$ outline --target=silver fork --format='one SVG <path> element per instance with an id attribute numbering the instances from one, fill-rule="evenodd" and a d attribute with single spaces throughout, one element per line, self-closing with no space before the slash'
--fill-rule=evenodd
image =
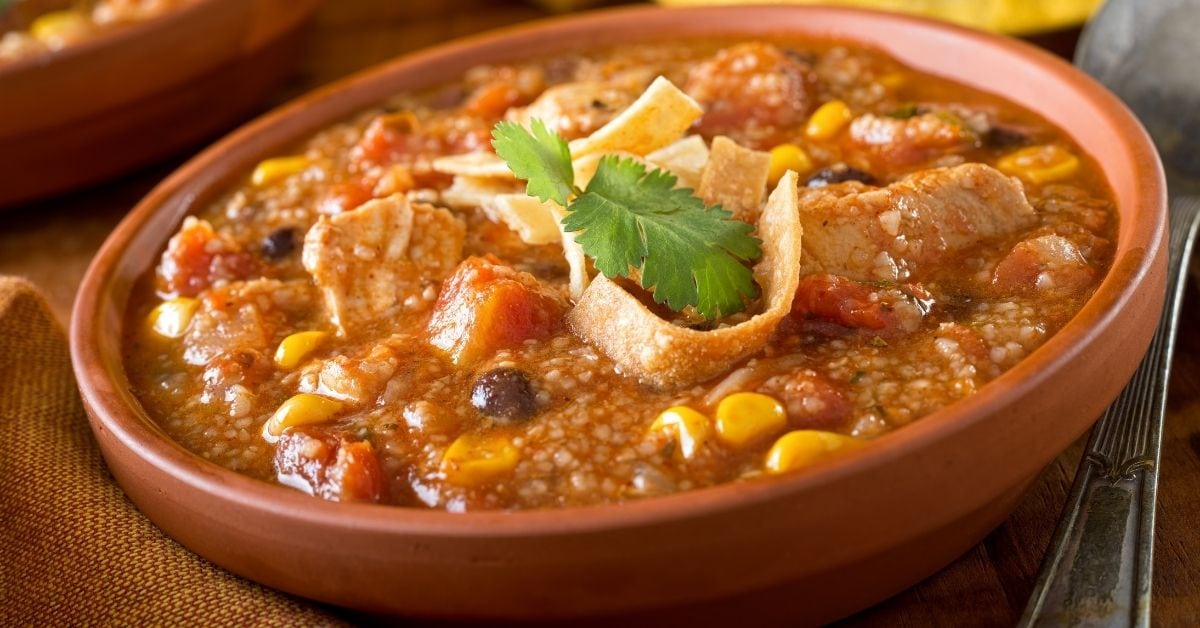
<path id="1" fill-rule="evenodd" d="M 1166 299 L 1159 326 L 1148 351 L 1133 378 L 1096 425 L 1090 437 L 1066 505 L 1021 621 L 1020 626 L 1149 626 L 1155 505 L 1166 393 L 1190 255 L 1200 215 L 1200 196 L 1176 196 L 1200 190 L 1200 85 L 1196 80 L 1196 67 L 1200 62 L 1200 0 L 1110 0 L 1084 31 L 1075 62 L 1123 98 L 1145 124 L 1162 155 L 1173 197 L 1169 211 L 1169 255 Z"/>

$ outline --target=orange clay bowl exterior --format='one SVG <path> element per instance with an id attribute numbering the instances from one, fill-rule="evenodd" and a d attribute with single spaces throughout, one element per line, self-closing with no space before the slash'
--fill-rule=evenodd
<path id="1" fill-rule="evenodd" d="M 833 8 L 745 7 L 686 9 L 631 8 L 570 17 L 455 42 L 399 59 L 302 98 L 244 127 L 188 163 L 154 190 L 114 232 L 95 259 L 77 299 L 71 333 L 74 366 L 95 434 L 116 479 L 139 508 L 163 530 L 197 553 L 242 576 L 294 594 L 359 609 L 430 617 L 518 619 L 623 616 L 649 623 L 689 619 L 708 626 L 753 618 L 756 623 L 814 623 L 840 617 L 885 598 L 931 574 L 970 548 L 1006 517 L 1041 470 L 1091 425 L 1131 375 L 1157 323 L 1164 294 L 1165 184 L 1155 150 L 1139 123 L 1112 94 L 1061 60 L 1020 42 L 907 17 Z M 519 512 L 477 512 L 464 514 L 328 502 L 227 471 L 184 450 L 162 433 L 131 393 L 121 362 L 121 320 L 131 289 L 184 216 L 261 160 L 321 128 L 398 92 L 451 79 L 471 66 L 608 43 L 713 34 L 833 36 L 881 48 L 912 67 L 1003 95 L 1065 129 L 1099 164 L 1115 192 L 1121 220 L 1114 266 L 1094 296 L 1067 326 L 1017 366 L 969 397 L 813 471 L 615 505 Z"/>
<path id="2" fill-rule="evenodd" d="M 319 0 L 194 0 L 159 16 L 106 31 L 57 51 L 0 64 L 0 202 L 1 208 L 96 183 L 174 153 L 233 125 L 264 99 L 294 64 L 300 28 Z"/>

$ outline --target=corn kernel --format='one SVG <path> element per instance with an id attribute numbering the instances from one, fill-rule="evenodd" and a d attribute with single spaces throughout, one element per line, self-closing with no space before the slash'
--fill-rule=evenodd
<path id="1" fill-rule="evenodd" d="M 178 297 L 164 302 L 155 307 L 148 316 L 150 327 L 156 334 L 166 338 L 178 338 L 183 336 L 198 307 L 199 303 L 196 299 L 187 297 Z"/>
<path id="2" fill-rule="evenodd" d="M 650 430 L 656 433 L 662 434 L 674 439 L 677 444 L 677 453 L 684 459 L 692 459 L 707 440 L 711 431 L 709 418 L 703 414 L 691 408 L 684 406 L 675 406 L 663 411 L 652 424 Z"/>
<path id="3" fill-rule="evenodd" d="M 777 474 L 804 468 L 831 458 L 838 453 L 859 447 L 863 443 L 852 437 L 830 432 L 811 430 L 800 430 L 790 432 L 779 438 L 768 452 L 765 463 L 766 472 Z"/>
<path id="4" fill-rule="evenodd" d="M 781 144 L 771 149 L 770 154 L 769 183 L 773 187 L 788 170 L 796 171 L 798 175 L 803 175 L 809 172 L 813 167 L 812 161 L 802 148 L 793 144 Z"/>
<path id="5" fill-rule="evenodd" d="M 890 72 L 881 76 L 876 79 L 876 82 L 888 89 L 893 90 L 900 88 L 907 82 L 907 76 L 902 72 L 897 71 L 895 72 Z"/>
<path id="6" fill-rule="evenodd" d="M 76 10 L 61 10 L 44 14 L 35 19 L 30 26 L 29 31 L 32 36 L 44 44 L 53 48 L 58 47 L 82 37 L 88 31 L 90 23 L 86 16 Z"/>
<path id="7" fill-rule="evenodd" d="M 833 100 L 823 104 L 812 114 L 806 126 L 805 133 L 811 139 L 820 141 L 833 138 L 849 123 L 853 116 L 852 112 L 846 103 L 840 100 Z"/>
<path id="8" fill-rule="evenodd" d="M 769 396 L 757 393 L 742 392 L 729 395 L 719 402 L 716 414 L 716 430 L 722 441 L 734 447 L 742 447 L 771 435 L 785 428 L 787 423 L 786 410 L 780 402 Z"/>
<path id="9" fill-rule="evenodd" d="M 462 486 L 475 486 L 511 472 L 516 466 L 519 460 L 519 450 L 504 436 L 465 434 L 455 440 L 447 449 L 442 459 L 441 469 L 449 482 Z"/>
<path id="10" fill-rule="evenodd" d="M 1023 148 L 1004 156 L 997 161 L 997 168 L 1006 174 L 1015 175 L 1030 183 L 1039 184 L 1063 180 L 1073 175 L 1079 169 L 1079 159 L 1069 151 L 1057 145 L 1050 144 Z"/>
<path id="11" fill-rule="evenodd" d="M 282 340 L 278 346 L 274 356 L 274 360 L 277 366 L 284 369 L 291 369 L 296 367 L 328 337 L 329 333 L 321 331 L 306 331 L 291 334 Z"/>
<path id="12" fill-rule="evenodd" d="M 327 422 L 344 406 L 340 402 L 310 393 L 300 393 L 286 400 L 264 424 L 262 432 L 263 438 L 269 442 L 275 443 L 287 428 Z"/>
<path id="13" fill-rule="evenodd" d="M 251 180 L 254 185 L 259 186 L 270 184 L 303 171 L 313 163 L 310 159 L 302 155 L 294 155 L 267 159 L 259 163 L 252 173 Z"/>

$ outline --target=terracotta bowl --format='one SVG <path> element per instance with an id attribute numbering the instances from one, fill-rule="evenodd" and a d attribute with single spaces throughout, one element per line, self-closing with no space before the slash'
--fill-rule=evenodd
<path id="1" fill-rule="evenodd" d="M 0 187 L 0 208 L 95 183 L 173 153 L 236 123 L 265 98 L 294 64 L 298 29 L 317 6 L 318 0 L 198 0 L 149 20 L 106 31 L 58 51 L 0 64 L 0 168 L 4 183 Z"/>
<path id="2" fill-rule="evenodd" d="M 883 599 L 938 570 L 971 547 L 1006 517 L 1041 470 L 1089 427 L 1131 375 L 1157 322 L 1164 292 L 1165 185 L 1155 150 L 1138 122 L 1112 94 L 1061 60 L 1017 41 L 911 18 L 842 9 L 758 7 L 673 10 L 637 8 L 581 15 L 463 40 L 405 57 L 304 97 L 246 126 L 191 161 L 154 190 L 111 235 L 92 265 L 78 297 L 71 330 L 74 366 L 96 435 L 115 477 L 142 512 L 183 544 L 229 570 L 283 591 L 358 609 L 438 617 L 554 618 L 630 614 L 645 620 L 699 618 L 705 624 L 745 618 L 808 623 L 840 617 Z M 905 427 L 834 463 L 807 473 L 615 505 L 556 510 L 459 514 L 328 502 L 232 473 L 191 454 L 165 436 L 133 397 L 121 363 L 121 320 L 133 282 L 149 268 L 180 220 L 269 154 L 394 93 L 450 79 L 471 66 L 599 44 L 706 34 L 835 36 L 881 48 L 913 67 L 1004 95 L 1064 128 L 1099 163 L 1116 193 L 1121 223 L 1114 267 L 1079 315 L 1045 345 L 974 396 Z"/>

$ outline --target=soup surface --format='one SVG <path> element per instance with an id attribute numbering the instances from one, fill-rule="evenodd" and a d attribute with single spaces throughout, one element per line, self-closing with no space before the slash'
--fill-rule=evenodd
<path id="1" fill-rule="evenodd" d="M 1096 167 L 1060 129 L 1004 99 L 911 70 L 878 51 L 833 42 L 696 40 L 595 50 L 517 64 L 477 67 L 444 86 L 396 97 L 261 163 L 213 203 L 195 208 L 139 287 L 127 311 L 125 367 L 144 408 L 181 444 L 218 465 L 325 498 L 451 510 L 540 508 L 618 502 L 809 468 L 972 394 L 1041 345 L 1081 308 L 1110 266 L 1116 220 L 1112 197 Z M 492 130 L 504 120 L 569 140 L 569 205 L 533 198 L 492 147 Z M 639 166 L 670 172 L 662 197 L 675 185 L 700 214 L 640 214 L 620 232 L 616 171 Z M 715 310 L 705 299 L 721 292 L 710 275 L 689 275 L 700 263 L 699 250 L 751 284 Z M 642 234 L 645 250 L 603 278 L 621 233 Z M 689 250 L 681 244 L 709 218 L 731 233 L 725 250 L 700 237 Z M 591 226 L 564 232 L 560 218 L 582 217 L 587 203 Z M 662 298 L 670 285 L 700 295 L 689 304 Z M 641 196 L 653 182 L 635 177 L 622 190 Z"/>

